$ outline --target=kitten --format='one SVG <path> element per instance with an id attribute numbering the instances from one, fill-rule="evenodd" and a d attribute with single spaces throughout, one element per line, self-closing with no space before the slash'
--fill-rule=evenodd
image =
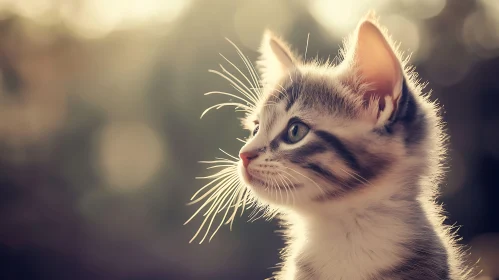
<path id="1" fill-rule="evenodd" d="M 233 102 L 216 105 L 211 108 L 232 105 L 247 111 L 243 123 L 253 134 L 239 152 L 240 160 L 222 159 L 213 162 L 224 168 L 218 173 L 207 178 L 215 179 L 202 189 L 210 189 L 192 203 L 207 199 L 199 211 L 209 205 L 202 227 L 209 221 L 205 237 L 218 212 L 225 212 L 217 229 L 224 223 L 232 223 L 239 209 L 254 205 L 265 208 L 264 213 L 270 217 L 278 216 L 282 222 L 288 247 L 284 250 L 282 268 L 274 276 L 279 280 L 332 279 L 354 280 L 359 279 L 471 279 L 470 274 L 461 261 L 461 252 L 450 229 L 444 226 L 440 207 L 434 200 L 442 173 L 441 163 L 445 155 L 445 137 L 437 104 L 431 102 L 416 79 L 416 74 L 408 68 L 384 30 L 380 28 L 372 13 L 360 22 L 348 40 L 342 53 L 343 61 L 338 65 L 304 61 L 294 54 L 286 43 L 267 30 L 261 45 L 261 58 L 258 63 L 262 78 L 259 82 L 250 62 L 239 52 L 250 73 L 250 78 L 237 69 L 252 86 L 248 86 L 226 70 L 214 72 L 229 80 L 242 96 L 221 92 L 211 92 L 230 96 L 248 102 L 242 103 Z"/>

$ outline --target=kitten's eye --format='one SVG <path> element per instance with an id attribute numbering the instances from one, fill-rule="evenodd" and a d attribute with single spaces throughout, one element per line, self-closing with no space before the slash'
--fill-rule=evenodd
<path id="1" fill-rule="evenodd" d="M 252 133 L 252 137 L 253 135 L 254 137 L 259 130 L 259 124 L 257 124 Z"/>
<path id="2" fill-rule="evenodd" d="M 308 126 L 303 123 L 299 122 L 294 122 L 296 123 L 292 123 L 288 128 L 288 131 L 285 137 L 285 141 L 292 144 L 296 143 L 303 139 L 308 133 L 310 129 Z"/>

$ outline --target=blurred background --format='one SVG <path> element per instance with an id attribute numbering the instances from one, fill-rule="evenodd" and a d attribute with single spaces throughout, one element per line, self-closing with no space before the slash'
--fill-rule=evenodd
<path id="1" fill-rule="evenodd" d="M 499 71 L 499 0 L 366 0 L 358 1 L 330 0 L 293 1 L 233 0 L 0 0 L 0 278 L 8 280 L 43 279 L 57 280 L 262 279 L 271 276 L 282 242 L 275 223 L 261 220 L 247 224 L 247 215 L 237 220 L 232 231 L 224 226 L 210 243 L 188 243 L 200 223 L 199 218 L 186 226 L 182 225 L 198 206 L 185 206 L 194 192 L 205 183 L 194 177 L 211 174 L 197 160 L 210 160 L 222 155 L 218 147 L 236 155 L 242 144 L 235 138 L 248 136 L 239 126 L 240 114 L 227 107 L 199 119 L 204 109 L 226 99 L 214 96 L 204 97 L 203 93 L 214 90 L 232 90 L 227 81 L 207 71 L 222 63 L 221 53 L 243 68 L 235 50 L 224 38 L 233 40 L 251 60 L 255 61 L 262 32 L 267 26 L 286 38 L 300 54 L 304 53 L 309 32 L 308 57 L 334 57 L 343 38 L 369 9 L 375 9 L 402 49 L 412 53 L 411 62 L 433 91 L 433 97 L 443 104 L 448 131 L 451 135 L 449 169 L 441 199 L 450 215 L 447 223 L 460 225 L 461 243 L 472 246 L 471 259 L 481 258 L 484 279 L 499 279 Z"/>

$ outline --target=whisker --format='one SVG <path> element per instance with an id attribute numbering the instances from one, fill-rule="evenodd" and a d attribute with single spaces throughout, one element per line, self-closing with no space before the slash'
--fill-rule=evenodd
<path id="1" fill-rule="evenodd" d="M 241 58 L 243 62 L 247 68 L 249 72 L 255 86 L 255 88 L 259 88 L 258 86 L 260 85 L 258 76 L 251 61 L 247 58 L 237 46 L 237 45 L 227 38 L 226 39 L 227 41 L 233 45 L 236 50 L 238 54 Z M 257 92 L 261 97 L 261 90 Z"/>
<path id="2" fill-rule="evenodd" d="M 217 94 L 229 96 L 240 100 L 246 103 L 250 103 L 251 102 L 241 97 L 230 93 L 218 91 L 212 91 L 204 94 L 205 96 L 215 94 Z"/>
<path id="3" fill-rule="evenodd" d="M 243 200 L 242 204 L 243 203 L 242 207 L 243 211 L 241 213 L 241 217 L 243 214 L 244 209 L 246 209 L 246 205 L 250 198 L 250 193 L 245 187 L 245 192 Z"/>
<path id="4" fill-rule="evenodd" d="M 256 70 L 256 69 L 251 61 L 248 57 L 245 57 L 245 59 L 249 64 L 250 67 L 249 68 L 250 73 L 252 73 L 256 82 L 256 84 L 258 88 L 258 92 L 260 96 L 263 94 L 260 82 L 259 83 L 260 79 Z"/>
<path id="5" fill-rule="evenodd" d="M 229 85 L 237 91 L 242 94 L 246 97 L 251 98 L 253 100 L 254 97 L 253 96 L 249 97 L 248 93 L 244 91 L 241 90 L 233 85 Z M 252 105 L 250 106 L 255 107 L 258 101 L 254 100 L 255 101 L 248 102 L 248 105 Z"/>
<path id="6" fill-rule="evenodd" d="M 232 167 L 229 167 L 219 171 L 216 173 L 212 175 L 205 176 L 199 177 L 195 177 L 195 179 L 211 179 L 219 177 L 224 177 L 221 175 L 226 175 L 228 173 L 233 173 L 234 171 L 234 166 L 230 166 Z"/>
<path id="7" fill-rule="evenodd" d="M 233 168 L 227 168 L 227 169 L 220 171 L 213 175 L 217 175 L 215 179 L 206 184 L 195 193 L 191 198 L 191 200 L 195 198 L 198 194 L 206 188 L 210 186 L 216 182 L 230 176 L 234 176 L 237 175 L 236 172 L 237 171 Z M 200 177 L 200 179 L 211 179 L 212 176 Z"/>
<path id="8" fill-rule="evenodd" d="M 308 33 L 307 38 L 306 48 L 305 50 L 304 61 L 306 61 L 307 54 L 309 42 L 310 33 Z"/>
<path id="9" fill-rule="evenodd" d="M 252 101 L 253 105 L 256 105 L 259 99 L 258 98 L 250 88 L 236 77 L 231 73 L 225 69 L 222 65 L 219 65 L 224 73 L 226 73 L 233 79 L 238 82 L 241 86 L 236 86 L 236 84 L 232 82 L 231 86 L 247 97 L 248 99 Z"/>
<path id="10" fill-rule="evenodd" d="M 370 181 L 363 177 L 359 174 L 355 172 L 350 172 L 342 168 L 339 168 L 340 170 L 344 172 L 348 175 L 352 176 L 353 178 L 357 180 L 361 183 L 367 184 L 371 186 L 373 186 Z"/>
<path id="11" fill-rule="evenodd" d="M 232 158 L 236 160 L 237 161 L 239 161 L 239 158 L 232 155 L 219 148 L 220 151 Z"/>
<path id="12" fill-rule="evenodd" d="M 219 193 L 225 189 L 227 183 L 233 180 L 237 175 L 238 174 L 233 174 L 232 176 L 225 178 L 216 185 L 203 194 L 202 196 L 198 198 L 194 201 L 192 201 L 187 205 L 192 205 L 199 202 L 203 199 L 209 195 L 211 196 L 198 208 L 198 210 L 191 217 L 188 221 L 184 222 L 186 224 L 204 208 L 206 204 L 212 201 Z"/>
<path id="13" fill-rule="evenodd" d="M 237 211 L 241 202 L 245 197 L 246 188 L 239 187 L 238 195 L 236 203 L 234 205 L 234 210 L 232 214 L 229 218 L 225 224 L 229 224 L 230 222 L 230 230 L 232 230 L 233 221 L 237 215 Z M 242 206 L 241 209 L 241 216 L 244 211 L 244 206 Z"/>
<path id="14" fill-rule="evenodd" d="M 243 108 L 244 111 L 250 113 L 254 112 L 252 111 L 254 110 L 250 107 L 246 105 L 238 103 L 232 102 L 229 102 L 225 103 L 221 103 L 211 106 L 204 111 L 201 115 L 200 118 L 202 118 L 206 113 L 215 108 L 218 109 L 219 109 L 226 106 L 234 106 L 238 108 Z"/>
<path id="15" fill-rule="evenodd" d="M 232 194 L 230 197 L 227 201 L 227 203 L 222 206 L 221 209 L 227 208 L 221 221 L 210 237 L 209 240 L 210 242 L 213 237 L 214 237 L 216 233 L 224 223 L 228 213 L 230 209 L 230 207 L 227 207 L 227 206 L 232 204 L 238 193 L 237 191 L 233 191 L 232 190 Z M 234 190 L 236 190 L 238 186 L 239 185 L 235 185 L 234 188 Z M 218 213 L 217 211 L 215 214 Z M 236 209 L 237 211 L 237 208 Z"/>
<path id="16" fill-rule="evenodd" d="M 215 202 L 218 201 L 228 195 L 227 192 L 232 189 L 235 185 L 237 181 L 237 178 L 233 178 L 222 187 L 220 189 L 217 193 L 212 195 L 206 202 L 208 202 L 212 200 L 215 200 L 208 210 L 202 215 L 205 216 L 214 209 L 214 205 L 218 203 Z M 217 213 L 216 211 L 215 214 Z"/>
<path id="17" fill-rule="evenodd" d="M 214 201 L 212 205 L 206 212 L 203 216 L 205 216 L 205 219 L 201 227 L 202 227 L 205 222 L 211 217 L 211 219 L 209 223 L 205 232 L 205 234 L 199 243 L 200 244 L 204 241 L 207 236 L 218 211 L 222 205 L 226 197 L 230 194 L 232 189 L 238 185 L 228 185 L 226 189 L 225 188 L 223 194 L 217 196 L 216 200 Z"/>
<path id="18" fill-rule="evenodd" d="M 315 186 L 316 185 L 319 190 L 325 194 L 326 193 L 323 188 L 322 188 L 313 180 L 307 176 L 291 168 L 284 166 L 283 167 L 285 168 L 295 172 L 300 175 L 312 182 Z"/>
<path id="19" fill-rule="evenodd" d="M 215 163 L 229 163 L 229 164 L 231 163 L 235 165 L 237 165 L 238 162 L 236 161 L 220 158 L 217 159 L 219 160 L 211 161 L 198 161 L 198 163 L 214 164 Z"/>
<path id="20" fill-rule="evenodd" d="M 218 168 L 223 167 L 234 167 L 234 165 L 232 164 L 221 164 L 223 165 L 219 165 L 211 166 L 206 168 L 207 170 L 210 169 Z"/>
<path id="21" fill-rule="evenodd" d="M 277 85 L 280 87 L 281 87 L 282 91 L 280 89 L 279 91 L 286 99 L 289 103 L 290 102 L 290 98 L 289 97 L 286 93 L 286 89 L 280 84 Z"/>
<path id="22" fill-rule="evenodd" d="M 251 82 L 247 76 L 235 65 L 231 61 L 221 54 L 220 54 L 223 58 L 237 70 L 246 80 L 250 85 L 252 87 L 250 88 L 252 93 L 257 89 L 260 89 L 256 87 L 258 86 L 258 85 Z M 252 95 L 257 99 L 258 99 L 258 96 L 256 95 Z"/>
<path id="23" fill-rule="evenodd" d="M 212 73 L 216 74 L 227 80 L 230 84 L 237 88 L 242 92 L 244 92 L 247 97 L 251 99 L 255 99 L 252 97 L 251 97 L 250 93 L 246 92 L 241 86 L 229 77 L 222 73 L 216 70 L 210 69 L 209 72 Z M 224 68 L 222 67 L 222 69 L 226 69 Z M 233 75 L 231 74 L 229 73 L 229 75 Z"/>
<path id="24" fill-rule="evenodd" d="M 205 218 L 195 234 L 189 242 L 190 243 L 196 238 L 203 228 L 208 219 L 209 219 L 210 215 L 209 215 L 205 217 Z M 217 194 L 217 199 L 213 202 L 212 206 L 209 208 L 207 212 L 211 212 L 214 206 L 220 204 L 220 199 L 219 201 L 220 196 L 218 195 Z M 190 221 L 193 217 L 197 215 L 206 204 L 210 202 L 208 201 L 204 203 L 196 212 L 184 225 Z M 231 185 L 226 185 L 219 191 L 223 191 L 227 189 Z M 211 225 L 208 225 L 207 232 L 210 229 Z M 201 244 L 204 239 L 199 243 Z"/>
<path id="25" fill-rule="evenodd" d="M 282 194 L 282 190 L 277 181 L 275 178 L 271 178 L 272 181 L 275 182 L 275 186 L 272 187 L 276 189 L 276 199 L 277 197 L 277 191 L 279 191 L 279 195 L 281 199 L 282 202 L 283 199 Z"/>
<path id="26" fill-rule="evenodd" d="M 284 184 L 282 186 L 284 187 L 286 196 L 286 203 L 288 203 L 289 199 L 288 187 L 286 185 L 285 181 L 283 181 L 282 176 L 280 173 L 278 173 L 280 181 Z"/>
<path id="27" fill-rule="evenodd" d="M 294 205 L 296 202 L 294 191 L 296 188 L 291 180 L 292 179 L 290 179 L 285 175 L 287 174 L 283 174 L 284 179 L 290 182 L 286 184 L 290 185 L 289 186 L 293 202 Z"/>
<path id="28" fill-rule="evenodd" d="M 236 166 L 237 164 L 239 160 L 240 159 L 234 160 L 235 159 L 230 159 L 219 157 L 214 158 L 217 160 L 223 160 L 231 162 L 235 164 Z"/>
<path id="29" fill-rule="evenodd" d="M 243 143 L 247 143 L 248 142 L 244 140 L 239 138 L 237 138 L 235 139 Z"/>

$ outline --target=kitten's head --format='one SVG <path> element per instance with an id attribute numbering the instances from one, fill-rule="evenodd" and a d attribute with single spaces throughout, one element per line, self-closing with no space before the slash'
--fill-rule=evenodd
<path id="1" fill-rule="evenodd" d="M 409 180 L 418 181 L 421 177 L 433 175 L 429 169 L 436 166 L 440 152 L 440 141 L 436 128 L 439 123 L 433 105 L 422 96 L 412 75 L 405 70 L 405 66 L 390 40 L 372 17 L 362 20 L 346 44 L 342 54 L 343 60 L 338 66 L 329 63 L 305 62 L 293 54 L 289 46 L 270 32 L 265 33 L 261 47 L 261 58 L 259 62 L 263 88 L 261 97 L 252 113 L 247 115 L 243 122 L 252 135 L 240 151 L 239 175 L 258 199 L 270 205 L 287 208 L 305 209 L 311 206 L 349 201 L 353 198 L 372 199 L 382 196 L 416 196 L 419 191 L 417 187 L 402 189 Z"/>

